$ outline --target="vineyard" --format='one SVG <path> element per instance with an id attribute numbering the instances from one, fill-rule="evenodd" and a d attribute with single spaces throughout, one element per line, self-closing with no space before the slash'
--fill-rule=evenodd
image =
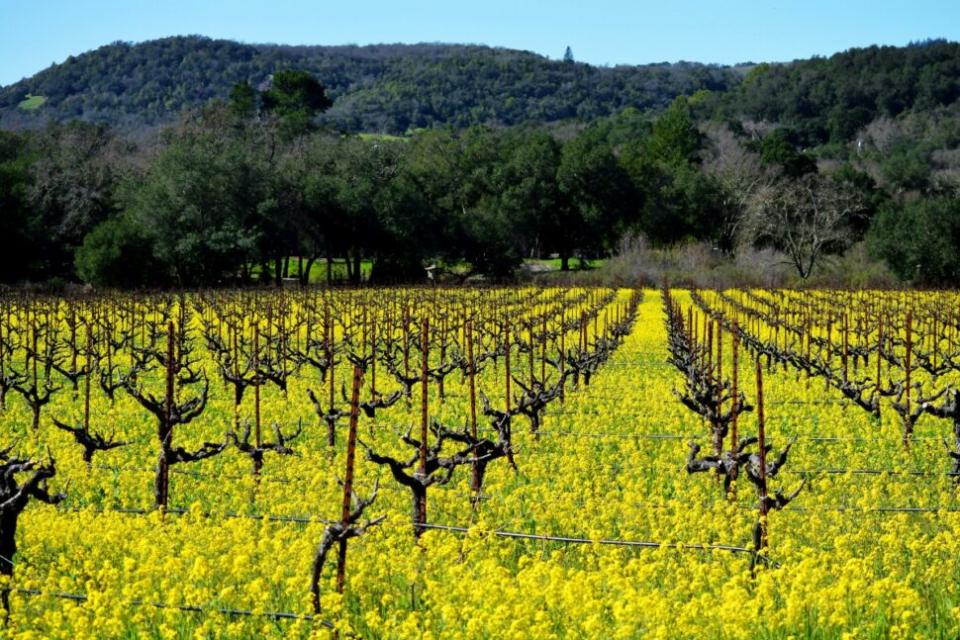
<path id="1" fill-rule="evenodd" d="M 177 295 L 47 297 L 10 294 L 0 299 L 0 561 L 3 638 L 359 637 L 364 638 L 713 638 L 953 638 L 960 634 L 960 501 L 955 500 L 960 470 L 960 297 L 949 292 L 711 291 L 532 289 L 414 289 L 205 292 Z"/>

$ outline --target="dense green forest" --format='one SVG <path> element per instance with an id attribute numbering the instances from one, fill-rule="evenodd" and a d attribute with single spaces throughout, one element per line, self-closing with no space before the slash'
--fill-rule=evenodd
<path id="1" fill-rule="evenodd" d="M 7 283 L 83 281 L 110 287 L 203 286 L 280 280 L 326 269 L 329 277 L 388 282 L 425 280 L 428 265 L 437 279 L 514 278 L 525 259 L 556 256 L 564 270 L 587 258 L 631 255 L 618 275 L 648 281 L 709 268 L 705 283 L 734 282 L 781 269 L 793 283 L 812 281 L 833 269 L 844 274 L 839 284 L 870 281 L 879 272 L 883 284 L 956 284 L 960 279 L 960 45 L 941 41 L 853 50 L 824 59 L 756 65 L 742 77 L 731 69 L 690 65 L 604 69 L 507 50 L 439 45 L 322 48 L 256 47 L 199 38 L 174 38 L 141 45 L 112 45 L 68 61 L 3 90 L 5 131 L 0 131 L 0 278 Z"/>
<path id="2" fill-rule="evenodd" d="M 464 127 L 476 124 L 511 125 L 531 121 L 549 122 L 567 119 L 592 120 L 630 106 L 642 109 L 663 109 L 676 95 L 689 94 L 701 89 L 723 91 L 738 83 L 739 75 L 735 70 L 708 65 L 679 63 L 607 68 L 554 60 L 528 52 L 477 46 L 431 44 L 321 47 L 303 46 L 250 45 L 193 36 L 168 38 L 138 44 L 116 43 L 79 55 L 0 90 L 0 126 L 31 126 L 49 119 L 62 120 L 76 118 L 130 128 L 172 121 L 184 108 L 199 106 L 214 98 L 226 99 L 234 84 L 245 81 L 257 87 L 278 70 L 297 69 L 311 73 L 324 84 L 335 104 L 323 117 L 343 130 L 401 134 L 410 130 L 441 125 Z"/>

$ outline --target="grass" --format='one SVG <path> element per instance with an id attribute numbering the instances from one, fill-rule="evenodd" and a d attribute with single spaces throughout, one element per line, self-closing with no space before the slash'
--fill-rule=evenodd
<path id="1" fill-rule="evenodd" d="M 47 100 L 46 96 L 36 96 L 29 94 L 27 94 L 26 98 L 18 104 L 18 108 L 23 110 L 30 111 L 36 110 L 43 106 Z"/>
<path id="2" fill-rule="evenodd" d="M 405 136 L 399 136 L 390 134 L 378 133 L 360 133 L 359 135 L 360 139 L 365 140 L 395 141 L 402 141 L 404 142 L 409 140 L 409 138 Z"/>
<path id="3" fill-rule="evenodd" d="M 309 284 L 318 284 L 326 282 L 327 266 L 325 259 L 318 259 L 311 267 L 309 278 Z M 334 259 L 331 269 L 334 281 L 346 281 L 348 276 L 346 261 Z M 361 262 L 361 272 L 364 280 L 369 278 L 373 265 L 373 260 L 364 258 Z M 296 278 L 298 274 L 298 263 L 296 257 L 290 257 L 289 277 Z M 251 266 L 251 277 L 255 279 L 259 277 L 261 267 L 258 263 Z M 305 257 L 304 266 L 308 263 Z"/>
<path id="4" fill-rule="evenodd" d="M 558 257 L 551 259 L 524 259 L 524 265 L 537 273 L 560 273 L 561 261 Z M 327 265 L 325 259 L 320 259 L 315 261 L 310 269 L 309 284 L 322 284 L 326 282 L 327 274 Z M 578 258 L 571 258 L 569 262 L 570 272 L 594 270 L 603 267 L 608 260 L 604 259 L 585 260 L 582 264 Z M 334 259 L 332 266 L 333 281 L 345 282 L 348 278 L 346 261 L 342 259 Z M 464 261 L 449 264 L 436 263 L 447 271 L 460 274 L 466 273 L 470 268 L 470 264 Z M 365 281 L 369 279 L 373 266 L 373 259 L 363 259 L 361 263 L 362 279 Z M 296 278 L 298 274 L 298 267 L 297 258 L 292 256 L 290 260 L 289 271 L 289 278 Z M 251 278 L 257 279 L 261 271 L 260 264 L 253 264 L 251 268 Z M 308 262 L 304 258 L 304 266 Z"/>
<path id="5" fill-rule="evenodd" d="M 528 259 L 524 261 L 525 265 L 539 267 L 543 270 L 550 271 L 560 271 L 562 262 L 560 258 L 551 258 L 549 259 Z M 588 270 L 602 267 L 606 263 L 606 259 L 597 259 L 580 261 L 577 257 L 569 259 L 569 267 L 571 271 L 580 270 Z"/>

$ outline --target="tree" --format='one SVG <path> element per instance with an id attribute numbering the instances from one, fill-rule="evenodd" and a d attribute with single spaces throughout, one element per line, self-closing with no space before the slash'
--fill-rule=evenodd
<path id="1" fill-rule="evenodd" d="M 708 150 L 702 166 L 704 173 L 714 179 L 720 196 L 717 203 L 721 218 L 721 222 L 717 237 L 719 249 L 728 253 L 733 251 L 750 202 L 756 193 L 770 187 L 776 179 L 776 172 L 763 164 L 759 154 L 753 152 L 740 141 L 729 125 L 708 127 L 706 136 L 709 141 Z"/>
<path id="2" fill-rule="evenodd" d="M 502 133 L 486 127 L 479 126 L 457 133 L 445 130 L 426 132 L 415 137 L 408 155 L 408 174 L 418 188 L 437 228 L 437 256 L 451 263 L 466 261 L 470 270 L 460 275 L 461 280 L 478 273 L 498 281 L 511 277 L 523 258 L 517 225 L 518 220 L 503 202 L 499 194 L 504 187 L 499 171 L 508 152 Z"/>
<path id="3" fill-rule="evenodd" d="M 799 178 L 782 180 L 759 192 L 754 197 L 745 230 L 746 237 L 756 244 L 771 246 L 785 253 L 788 261 L 796 270 L 801 279 L 807 279 L 824 255 L 840 252 L 850 245 L 854 236 L 852 229 L 855 217 L 862 209 L 860 196 L 821 174 L 808 174 Z"/>
<path id="4" fill-rule="evenodd" d="M 335 164 L 336 180 L 336 198 L 342 219 L 338 223 L 339 249 L 348 255 L 348 277 L 352 283 L 358 283 L 362 280 L 361 266 L 364 257 L 371 258 L 385 245 L 386 235 L 382 217 L 383 207 L 388 205 L 390 185 L 402 171 L 403 159 L 403 149 L 400 143 L 387 140 L 354 138 L 343 141 L 338 149 Z"/>
<path id="5" fill-rule="evenodd" d="M 160 152 L 141 183 L 132 186 L 126 211 L 152 240 L 154 257 L 164 269 L 159 281 L 167 280 L 179 286 L 211 285 L 237 276 L 246 264 L 256 257 L 257 239 L 262 230 L 258 223 L 258 213 L 269 205 L 268 190 L 270 174 L 261 156 L 251 152 L 250 146 L 230 135 L 230 128 L 218 119 L 218 112 L 201 121 L 188 123 L 182 130 L 170 133 L 168 146 Z"/>
<path id="6" fill-rule="evenodd" d="M 498 178 L 499 206 L 507 219 L 512 220 L 522 235 L 524 255 L 538 254 L 544 249 L 562 244 L 564 236 L 568 233 L 563 224 L 564 213 L 561 207 L 561 196 L 558 188 L 557 175 L 561 161 L 562 147 L 551 135 L 542 131 L 533 131 L 512 136 L 506 142 L 504 156 Z"/>
<path id="7" fill-rule="evenodd" d="M 276 116 L 282 137 L 289 140 L 312 128 L 314 116 L 328 109 L 333 102 L 327 97 L 325 87 L 308 72 L 296 70 L 282 70 L 271 76 L 270 87 L 261 94 L 263 112 Z"/>
<path id="8" fill-rule="evenodd" d="M 553 249 L 560 254 L 562 270 L 568 270 L 570 257 L 577 251 L 600 251 L 614 239 L 633 198 L 629 180 L 598 129 L 588 129 L 564 145 L 557 173 L 557 181 L 561 200 L 558 206 L 557 227 L 563 230 L 562 234 L 554 239 Z"/>
<path id="9" fill-rule="evenodd" d="M 301 255 L 306 255 L 307 261 L 301 277 L 301 284 L 307 284 L 307 278 L 315 261 L 323 255 L 327 259 L 327 283 L 332 283 L 332 260 L 345 242 L 343 237 L 345 214 L 337 197 L 340 183 L 336 168 L 336 162 L 342 142 L 333 136 L 318 135 L 311 137 L 306 147 L 303 162 L 304 169 L 302 186 L 303 194 L 303 222 L 300 239 Z"/>
<path id="10" fill-rule="evenodd" d="M 960 279 L 960 199 L 953 197 L 938 197 L 925 200 L 910 201 L 902 204 L 891 202 L 883 206 L 875 218 L 867 236 L 867 245 L 873 255 L 884 260 L 898 276 L 917 285 L 944 285 L 955 286 Z"/>
<path id="11" fill-rule="evenodd" d="M 797 178 L 817 171 L 816 163 L 812 158 L 797 150 L 790 138 L 790 132 L 785 129 L 781 128 L 773 131 L 760 142 L 760 156 L 763 163 L 768 166 L 777 167 L 783 176 Z"/>
<path id="12" fill-rule="evenodd" d="M 38 267 L 49 277 L 68 278 L 72 273 L 75 249 L 81 245 L 86 234 L 113 212 L 114 191 L 117 181 L 114 168 L 108 158 L 113 136 L 106 126 L 79 122 L 71 122 L 63 125 L 52 125 L 36 136 L 33 141 L 36 157 L 30 168 L 31 179 L 28 200 L 36 231 L 34 249 Z"/>
<path id="13" fill-rule="evenodd" d="M 701 238 L 720 239 L 724 233 L 722 198 L 717 180 L 701 171 L 701 151 L 703 136 L 693 122 L 687 100 L 681 97 L 676 99 L 666 111 L 654 122 L 650 136 L 625 145 L 620 157 L 620 163 L 629 175 L 636 191 L 639 205 L 638 227 L 655 244 L 667 245 L 689 238 Z"/>
<path id="14" fill-rule="evenodd" d="M 162 265 L 154 258 L 152 238 L 146 233 L 143 227 L 126 215 L 119 215 L 101 223 L 88 234 L 75 254 L 75 265 L 76 273 L 82 281 L 93 284 L 121 288 L 132 288 L 167 283 Z"/>
<path id="15" fill-rule="evenodd" d="M 35 246 L 32 232 L 43 232 L 31 223 L 31 210 L 28 203 L 28 192 L 30 184 L 29 166 L 30 162 L 27 150 L 27 141 L 22 135 L 0 130 L 0 213 L 0 282 L 16 282 L 30 275 L 31 247 Z"/>
<path id="16" fill-rule="evenodd" d="M 574 56 L 571 47 L 567 46 L 564 53 L 563 60 L 566 63 L 574 63 Z"/>
<path id="17" fill-rule="evenodd" d="M 242 120 L 249 120 L 255 115 L 257 107 L 257 91 L 247 82 L 242 82 L 234 85 L 229 97 L 229 106 L 232 113 L 238 118 Z"/>
<path id="18" fill-rule="evenodd" d="M 644 142 L 644 152 L 655 161 L 674 166 L 685 164 L 700 164 L 699 152 L 703 138 L 692 119 L 688 102 L 685 97 L 681 96 L 674 100 L 668 108 L 654 123 L 651 134 Z"/>
<path id="19" fill-rule="evenodd" d="M 50 494 L 46 483 L 56 475 L 56 463 L 49 455 L 46 463 L 27 458 L 16 457 L 11 455 L 13 447 L 9 446 L 0 451 L 0 576 L 13 577 L 15 565 L 22 559 L 17 558 L 17 530 L 20 516 L 32 499 L 55 506 L 66 498 L 65 493 Z M 7 613 L 10 609 L 9 596 L 10 588 L 6 586 L 0 593 L 0 603 Z M 17 481 L 17 474 L 30 472 L 29 477 L 21 483 Z"/>

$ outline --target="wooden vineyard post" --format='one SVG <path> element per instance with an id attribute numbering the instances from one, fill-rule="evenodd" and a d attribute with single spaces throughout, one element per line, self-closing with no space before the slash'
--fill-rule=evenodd
<path id="1" fill-rule="evenodd" d="M 164 419 L 161 423 L 158 434 L 161 446 L 161 451 L 158 463 L 156 486 L 156 504 L 163 514 L 167 510 L 168 500 L 169 465 L 166 452 L 172 448 L 172 433 L 174 390 L 174 325 L 171 320 L 168 324 L 168 334 L 166 360 L 166 379 Z"/>
<path id="2" fill-rule="evenodd" d="M 470 409 L 470 420 L 471 436 L 474 442 L 477 441 L 476 387 L 475 380 L 475 366 L 474 349 L 472 331 L 472 323 L 468 320 L 465 327 L 465 338 L 467 350 L 468 364 L 468 374 Z M 472 465 L 472 470 L 471 489 L 477 494 L 479 494 L 480 488 L 480 477 L 478 463 L 475 461 Z"/>
<path id="3" fill-rule="evenodd" d="M 832 367 L 833 354 L 832 331 L 832 318 L 828 318 L 826 328 L 827 363 Z M 829 390 L 830 383 L 829 379 L 825 376 L 825 388 Z"/>
<path id="4" fill-rule="evenodd" d="M 370 393 L 371 401 L 375 401 L 376 397 L 376 364 L 377 360 L 376 355 L 376 332 L 377 330 L 376 315 L 374 314 L 371 321 L 371 336 L 370 340 L 371 356 L 371 362 L 370 366 L 371 370 L 370 385 Z"/>
<path id="5" fill-rule="evenodd" d="M 5 369 L 4 354 L 5 350 L 3 340 L 3 326 L 6 319 L 6 314 L 5 312 L 1 318 L 0 316 L 0 378 L 5 377 Z M 6 400 L 7 386 L 5 383 L 0 391 L 0 410 L 5 410 L 6 406 Z M 109 349 L 108 351 L 108 358 L 109 356 Z"/>
<path id="6" fill-rule="evenodd" d="M 905 417 L 906 423 L 904 427 L 903 442 L 904 447 L 908 447 L 912 432 L 913 425 L 910 418 L 911 412 L 911 383 L 912 361 L 912 310 L 908 310 L 906 318 L 905 359 L 905 409 L 906 407 Z"/>
<path id="7" fill-rule="evenodd" d="M 847 383 L 849 374 L 848 370 L 849 348 L 849 318 L 847 314 L 844 314 L 843 323 L 843 333 L 842 346 L 843 350 L 842 355 L 843 382 Z"/>
<path id="8" fill-rule="evenodd" d="M 739 341 L 739 334 L 738 325 L 735 320 L 732 326 L 731 342 L 732 364 L 731 397 L 735 403 L 737 402 L 738 388 Z M 739 411 L 733 411 L 731 415 L 731 426 L 730 430 L 731 444 L 731 451 L 735 451 L 737 446 L 737 427 Z"/>
<path id="9" fill-rule="evenodd" d="M 74 305 L 70 305 L 70 341 L 69 343 L 71 355 L 71 372 L 77 372 L 78 357 L 77 340 L 76 325 L 77 327 L 76 309 Z M 76 398 L 78 389 L 75 377 L 73 383 L 73 390 L 74 398 Z"/>
<path id="10" fill-rule="evenodd" d="M 561 316 L 560 332 L 560 351 L 558 359 L 559 363 L 560 387 L 560 401 L 562 405 L 565 401 L 565 383 L 566 377 L 564 376 L 565 358 L 566 360 L 565 347 L 566 321 L 566 312 L 564 310 Z"/>
<path id="11" fill-rule="evenodd" d="M 599 334 L 598 326 L 599 314 L 599 309 L 597 309 L 593 317 L 593 332 L 595 342 L 598 338 Z"/>
<path id="12" fill-rule="evenodd" d="M 734 409 L 731 413 L 730 430 L 730 449 L 731 455 L 735 456 L 737 451 L 738 443 L 738 418 L 739 414 L 738 405 L 738 378 L 739 356 L 739 331 L 737 321 L 733 321 L 731 335 L 732 369 L 731 388 L 731 397 L 734 404 Z M 736 472 L 735 470 L 733 481 L 730 485 L 729 496 L 729 500 L 735 500 L 736 492 Z"/>
<path id="13" fill-rule="evenodd" d="M 439 332 L 440 350 L 440 366 L 442 366 L 446 359 L 446 348 L 447 332 L 446 317 L 444 317 L 441 323 Z M 444 404 L 445 395 L 444 378 L 441 374 L 439 378 L 437 387 L 440 404 Z"/>
<path id="14" fill-rule="evenodd" d="M 931 335 L 933 343 L 932 346 L 932 367 L 936 370 L 937 362 L 937 357 L 939 344 L 939 340 L 937 334 L 937 316 L 935 312 L 932 318 L 932 328 Z"/>
<path id="15" fill-rule="evenodd" d="M 232 367 L 234 377 L 238 379 L 240 374 L 239 365 L 238 336 L 241 329 L 239 331 L 236 326 L 231 326 L 230 330 L 232 354 L 232 358 L 233 362 Z M 234 431 L 239 431 L 240 427 L 240 407 L 241 401 L 240 397 L 241 393 L 239 384 L 234 394 Z"/>
<path id="16" fill-rule="evenodd" d="M 534 376 L 535 352 L 536 352 L 534 338 L 534 328 L 533 321 L 531 320 L 528 334 L 529 344 L 529 384 L 531 389 L 533 389 L 535 380 Z"/>
<path id="17" fill-rule="evenodd" d="M 505 324 L 505 392 L 506 412 L 509 413 L 511 406 L 511 377 L 510 354 L 511 349 L 509 325 Z"/>
<path id="18" fill-rule="evenodd" d="M 34 389 L 39 389 L 38 366 L 39 355 L 38 342 L 38 335 L 39 329 L 37 324 L 38 320 L 37 316 L 34 316 L 32 328 L 32 358 L 28 353 L 27 357 L 31 357 L 32 369 L 32 384 Z M 32 430 L 36 434 L 39 428 L 40 420 L 40 414 L 35 405 L 33 411 Z"/>
<path id="19" fill-rule="evenodd" d="M 707 322 L 703 332 L 706 350 L 706 372 L 708 385 L 712 386 L 714 373 L 713 369 L 714 365 L 713 358 L 713 322 Z M 707 317 L 705 315 L 705 322 L 707 321 Z"/>
<path id="20" fill-rule="evenodd" d="M 261 408 L 260 379 L 259 374 L 255 372 L 256 378 L 254 385 L 255 425 L 255 445 L 258 450 L 261 446 Z M 253 363 L 254 371 L 257 372 L 259 368 L 259 325 L 254 325 L 253 350 Z M 259 475 L 259 468 L 255 468 L 255 475 Z"/>
<path id="21" fill-rule="evenodd" d="M 343 497 L 341 519 L 341 525 L 345 531 L 350 524 L 351 504 L 353 489 L 356 443 L 359 412 L 359 396 L 362 374 L 360 367 L 354 367 L 347 446 L 346 465 L 343 487 Z M 347 537 L 342 537 L 339 541 L 336 583 L 336 591 L 342 594 L 344 590 L 347 543 Z"/>
<path id="22" fill-rule="evenodd" d="M 716 392 L 717 413 L 718 417 L 723 415 L 723 395 L 724 391 L 722 373 L 722 324 L 718 320 L 716 323 L 716 337 L 715 376 L 716 384 L 714 388 Z M 723 438 L 722 436 L 717 439 L 715 450 L 715 455 L 721 455 L 723 450 Z M 713 334 L 713 324 L 711 321 L 711 337 Z"/>
<path id="23" fill-rule="evenodd" d="M 587 313 L 580 313 L 580 352 L 582 353 L 587 350 Z"/>
<path id="24" fill-rule="evenodd" d="M 427 465 L 428 448 L 427 444 L 428 436 L 428 402 L 429 398 L 428 387 L 429 345 L 429 320 L 426 316 L 422 322 L 421 339 L 422 358 L 421 381 L 421 415 L 419 453 L 419 464 L 417 474 L 418 478 L 423 484 L 428 480 Z M 418 497 L 415 533 L 418 538 L 423 532 L 425 528 L 418 526 L 427 523 L 427 511 L 426 496 L 425 492 Z"/>
<path id="25" fill-rule="evenodd" d="M 410 320 L 408 307 L 405 305 L 402 319 L 403 323 L 403 348 L 404 374 L 405 378 L 409 378 L 410 374 L 409 359 L 409 324 Z"/>
<path id="26" fill-rule="evenodd" d="M 334 346 L 334 332 L 333 321 L 329 314 L 329 307 L 327 307 L 326 329 L 327 333 L 327 351 L 328 373 L 329 377 L 328 384 L 328 404 L 330 413 L 334 414 L 335 390 L 335 369 Z M 335 424 L 336 420 L 328 420 L 327 445 L 332 448 L 335 446 L 336 438 Z"/>
<path id="27" fill-rule="evenodd" d="M 717 348 L 716 360 L 717 366 L 717 379 L 722 381 L 723 373 L 723 365 L 722 361 L 723 349 L 723 325 L 721 321 L 716 322 Z"/>
<path id="28" fill-rule="evenodd" d="M 832 318 L 828 318 L 827 325 L 827 343 L 827 357 L 828 361 L 832 360 L 833 354 L 832 331 Z"/>
<path id="29" fill-rule="evenodd" d="M 546 378 L 546 363 L 547 341 L 547 319 L 545 313 L 542 320 L 541 347 L 541 373 L 540 378 L 542 383 L 545 384 Z"/>
<path id="30" fill-rule="evenodd" d="M 882 313 L 879 316 L 876 364 L 876 384 L 878 390 L 881 386 L 881 365 L 882 359 L 884 323 Z"/>
<path id="31" fill-rule="evenodd" d="M 757 553 L 765 552 L 769 545 L 767 516 L 768 512 L 766 472 L 765 425 L 763 390 L 763 379 L 762 368 L 759 358 L 756 365 L 757 398 L 758 437 L 759 457 L 759 480 L 758 491 L 760 499 L 759 512 L 759 537 L 756 548 Z"/>
<path id="32" fill-rule="evenodd" d="M 85 358 L 85 371 L 86 373 L 84 383 L 84 404 L 83 433 L 85 436 L 89 435 L 90 419 L 90 408 L 91 378 L 93 374 L 92 351 L 93 336 L 91 327 L 87 324 L 87 348 Z M 1 351 L 3 346 L 0 346 Z"/>

